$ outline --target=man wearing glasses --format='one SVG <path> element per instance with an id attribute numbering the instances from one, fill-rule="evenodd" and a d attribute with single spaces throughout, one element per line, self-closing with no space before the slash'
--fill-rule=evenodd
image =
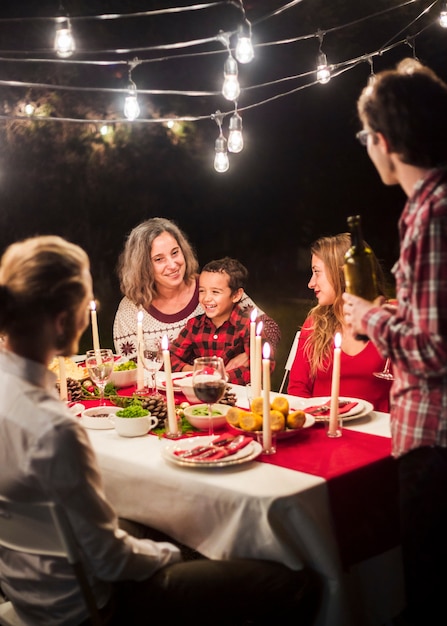
<path id="1" fill-rule="evenodd" d="M 392 452 L 399 462 L 399 501 L 401 521 L 401 537 L 407 601 L 404 623 L 414 625 L 446 623 L 447 613 L 444 599 L 447 555 L 447 85 L 432 71 L 414 59 L 405 59 L 394 70 L 382 72 L 361 93 L 357 106 L 363 129 L 357 134 L 385 185 L 400 185 L 409 199 L 399 220 L 400 256 L 393 269 L 397 291 L 397 307 L 392 309 L 378 301 L 372 303 L 344 293 L 344 313 L 354 332 L 368 335 L 383 356 L 391 358 L 395 380 L 391 392 L 391 418 Z"/>

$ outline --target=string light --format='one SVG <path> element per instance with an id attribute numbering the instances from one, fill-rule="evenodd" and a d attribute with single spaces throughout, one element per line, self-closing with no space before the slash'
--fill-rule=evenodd
<path id="1" fill-rule="evenodd" d="M 444 2 L 439 16 L 439 23 L 441 27 L 446 28 L 447 28 L 447 2 Z"/>
<path id="2" fill-rule="evenodd" d="M 214 169 L 219 173 L 223 173 L 229 170 L 229 160 L 227 150 L 227 141 L 223 135 L 222 128 L 222 123 L 223 117 L 222 113 L 218 110 L 212 117 L 215 121 L 219 128 L 219 135 L 215 142 L 215 146 Z"/>
<path id="3" fill-rule="evenodd" d="M 70 57 L 73 53 L 75 49 L 75 42 L 72 34 L 70 22 L 68 18 L 61 18 L 62 20 L 57 28 L 55 36 L 55 41 L 54 45 L 57 55 L 62 58 L 66 58 Z"/>
<path id="4" fill-rule="evenodd" d="M 322 50 L 322 46 L 324 34 L 322 31 L 318 31 L 317 35 L 319 39 L 319 51 L 317 63 L 317 79 L 321 84 L 325 84 L 329 82 L 331 78 L 331 74 L 330 67 L 328 66 L 326 54 Z"/>
<path id="5" fill-rule="evenodd" d="M 228 100 L 233 101 L 237 100 L 240 94 L 240 87 L 238 79 L 238 67 L 237 62 L 234 58 L 230 53 L 224 65 L 224 81 L 222 89 L 222 93 L 224 97 Z"/>
<path id="6" fill-rule="evenodd" d="M 237 153 L 241 152 L 244 146 L 242 131 L 242 119 L 238 112 L 235 106 L 235 111 L 230 119 L 229 124 L 228 151 L 233 153 Z"/>
<path id="7" fill-rule="evenodd" d="M 237 61 L 243 64 L 246 64 L 252 61 L 254 57 L 254 50 L 251 38 L 251 26 L 247 19 L 245 25 L 241 25 L 238 32 L 236 45 L 235 54 Z"/>
<path id="8" fill-rule="evenodd" d="M 132 79 L 131 75 L 133 70 L 139 63 L 138 59 L 135 59 L 129 63 L 129 81 L 128 94 L 125 99 L 124 110 L 124 115 L 128 120 L 132 121 L 139 117 L 140 113 L 140 108 L 137 97 L 137 90 L 136 85 Z"/>

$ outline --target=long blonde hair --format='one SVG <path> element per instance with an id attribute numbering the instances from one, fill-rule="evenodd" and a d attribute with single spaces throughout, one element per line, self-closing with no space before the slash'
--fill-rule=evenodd
<path id="1" fill-rule="evenodd" d="M 310 370 L 312 377 L 315 377 L 318 370 L 327 369 L 332 357 L 334 336 L 337 331 L 341 331 L 343 320 L 343 304 L 342 295 L 345 290 L 345 282 L 343 270 L 344 256 L 351 245 L 350 233 L 343 233 L 330 237 L 321 237 L 311 245 L 311 255 L 315 255 L 324 263 L 326 275 L 335 292 L 335 299 L 332 305 L 315 305 L 308 314 L 312 321 L 311 332 L 304 345 L 304 354 L 310 363 Z M 374 254 L 374 261 L 379 293 L 384 296 L 385 290 L 385 281 L 383 271 L 378 260 Z"/>
<path id="2" fill-rule="evenodd" d="M 184 256 L 186 268 L 184 282 L 188 284 L 198 273 L 198 262 L 194 251 L 186 236 L 174 222 L 164 218 L 155 217 L 141 223 L 131 231 L 126 241 L 124 249 L 119 258 L 117 267 L 121 291 L 126 296 L 137 306 L 143 306 L 147 311 L 157 293 L 151 256 L 151 250 L 155 238 L 165 232 L 169 233 L 177 242 Z"/>

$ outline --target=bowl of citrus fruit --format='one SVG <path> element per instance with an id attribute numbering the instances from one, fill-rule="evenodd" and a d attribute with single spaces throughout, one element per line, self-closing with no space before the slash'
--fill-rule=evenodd
<path id="1" fill-rule="evenodd" d="M 304 428 L 311 426 L 315 421 L 313 417 L 300 410 L 291 409 L 288 399 L 283 396 L 277 396 L 271 400 L 270 409 L 270 420 L 272 432 L 276 433 L 278 439 L 294 436 Z M 256 397 L 251 400 L 249 410 L 236 407 L 232 407 L 227 411 L 226 418 L 227 423 L 234 429 L 243 433 L 254 436 L 263 429 L 263 404 L 264 402 L 262 397 Z"/>

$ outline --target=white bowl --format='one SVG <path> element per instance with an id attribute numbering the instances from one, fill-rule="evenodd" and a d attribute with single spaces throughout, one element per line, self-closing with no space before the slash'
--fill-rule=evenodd
<path id="1" fill-rule="evenodd" d="M 111 376 L 110 381 L 112 383 L 118 388 L 129 387 L 137 384 L 137 368 L 128 370 L 120 370 L 118 371 L 114 369 Z M 115 363 L 115 368 L 118 363 Z M 119 362 L 125 362 L 124 360 Z"/>
<path id="2" fill-rule="evenodd" d="M 149 412 L 148 415 L 139 417 L 124 417 L 116 415 L 111 416 L 110 420 L 113 424 L 118 434 L 124 437 L 135 437 L 145 435 L 153 428 L 157 426 L 158 422 L 158 418 L 151 416 Z"/>
<path id="3" fill-rule="evenodd" d="M 193 379 L 192 375 L 182 378 L 175 379 L 175 386 L 181 389 L 181 391 L 185 396 L 189 403 L 197 403 L 199 400 L 195 394 L 193 388 Z"/>
<path id="4" fill-rule="evenodd" d="M 207 410 L 207 404 L 196 404 L 185 408 L 184 410 L 184 414 L 189 423 L 196 428 L 203 430 L 208 430 L 209 426 L 209 415 L 196 415 L 194 412 Z M 226 414 L 231 406 L 223 404 L 212 404 L 213 410 L 219 411 L 220 415 L 214 415 L 212 418 L 214 430 L 226 426 Z"/>
<path id="5" fill-rule="evenodd" d="M 111 406 L 98 406 L 85 409 L 81 414 L 81 423 L 84 427 L 94 429 L 111 429 L 115 427 L 109 418 L 109 416 L 114 416 L 121 407 Z"/>

